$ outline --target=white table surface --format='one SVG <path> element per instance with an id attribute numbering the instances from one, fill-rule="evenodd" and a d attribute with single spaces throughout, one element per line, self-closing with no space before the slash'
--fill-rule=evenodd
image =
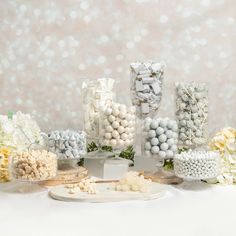
<path id="1" fill-rule="evenodd" d="M 21 194 L 11 193 L 4 191 L 10 184 L 0 184 L 0 235 L 3 236 L 55 236 L 76 236 L 83 235 L 100 236 L 148 235 L 162 236 L 169 235 L 192 236 L 236 236 L 236 186 L 222 186 L 208 185 L 209 187 L 197 190 L 184 190 L 180 188 L 171 187 L 164 198 L 148 201 L 131 201 L 115 203 L 93 203 L 63 202 L 54 200 L 47 196 L 46 192 L 30 194 Z"/>

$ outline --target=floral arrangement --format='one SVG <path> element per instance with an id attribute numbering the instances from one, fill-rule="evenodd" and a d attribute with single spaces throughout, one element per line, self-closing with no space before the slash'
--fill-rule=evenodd
<path id="1" fill-rule="evenodd" d="M 8 167 L 9 169 L 9 157 L 10 153 L 11 153 L 9 148 L 0 148 L 0 182 L 6 182 L 10 181 L 10 177 Z"/>
<path id="2" fill-rule="evenodd" d="M 209 148 L 213 151 L 217 151 L 220 153 L 221 157 L 221 173 L 217 178 L 217 182 L 225 184 L 231 184 L 236 183 L 236 129 L 229 127 L 225 127 L 227 128 L 224 128 L 213 137 L 209 144 Z"/>
<path id="3" fill-rule="evenodd" d="M 41 132 L 39 127 L 37 123 L 32 118 L 29 114 L 25 114 L 19 111 L 18 113 L 12 114 L 12 113 L 7 116 L 5 115 L 0 115 L 0 147 L 7 147 L 16 150 L 23 151 L 21 150 L 26 150 L 33 144 L 43 144 L 43 137 L 41 136 Z"/>

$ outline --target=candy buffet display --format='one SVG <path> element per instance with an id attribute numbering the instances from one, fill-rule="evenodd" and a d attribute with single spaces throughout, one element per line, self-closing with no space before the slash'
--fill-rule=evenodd
<path id="1" fill-rule="evenodd" d="M 179 130 L 179 146 L 186 148 L 192 148 L 206 144 L 207 140 L 207 131 L 208 125 L 207 127 L 208 113 L 208 92 L 206 84 L 193 82 L 182 82 L 180 83 L 176 83 L 176 117 L 178 122 Z"/>
<path id="2" fill-rule="evenodd" d="M 33 150 L 29 151 L 25 151 L 21 152 L 19 151 L 13 154 L 12 153 L 11 173 L 13 178 L 18 180 L 27 181 L 41 181 L 50 179 L 55 177 L 57 173 L 57 157 L 54 153 L 46 151 L 47 150 Z"/>
<path id="3" fill-rule="evenodd" d="M 9 148 L 3 147 L 1 148 L 0 149 L 0 183 L 2 182 L 6 182 L 10 181 L 9 164 L 9 157 L 11 152 Z"/>
<path id="4" fill-rule="evenodd" d="M 48 134 L 48 139 L 47 144 L 49 148 L 49 150 L 57 155 L 59 160 L 70 159 L 78 159 L 85 155 L 87 150 L 86 145 L 86 133 L 83 131 L 62 130 L 55 130 Z"/>
<path id="5" fill-rule="evenodd" d="M 15 150 L 26 150 L 30 147 L 29 146 L 33 147 L 34 144 L 39 144 L 43 145 L 43 138 L 41 134 L 41 131 L 37 123 L 32 118 L 30 114 L 25 114 L 19 111 L 15 113 L 16 114 L 10 113 L 8 116 L 4 115 L 0 115 L 0 146 L 4 147 L 8 147 Z"/>
<path id="6" fill-rule="evenodd" d="M 114 98 L 113 85 L 114 87 L 114 79 L 108 78 L 100 78 L 96 80 L 91 80 L 88 82 L 84 82 L 82 86 L 83 105 L 84 121 L 84 129 L 87 134 L 89 139 L 93 140 L 97 140 L 99 136 L 99 128 L 100 114 L 100 110 L 111 104 L 111 103 Z"/>
<path id="7" fill-rule="evenodd" d="M 117 191 L 121 191 L 125 192 L 129 191 L 138 192 L 142 192 L 144 193 L 149 191 L 151 180 L 147 179 L 145 179 L 143 175 L 141 175 L 137 172 L 133 171 L 129 171 L 118 183 L 115 184 L 115 190 Z"/>
<path id="8" fill-rule="evenodd" d="M 144 140 L 143 145 L 144 155 L 149 156 L 157 156 L 161 158 L 173 158 L 177 150 L 178 134 L 178 127 L 176 121 L 168 118 L 154 118 L 146 117 L 144 121 Z"/>
<path id="9" fill-rule="evenodd" d="M 219 174 L 220 170 L 220 162 L 219 153 L 215 152 L 202 150 L 203 151 L 196 151 L 198 150 L 193 151 L 189 150 L 190 151 L 180 153 L 175 156 L 174 161 L 174 168 L 176 175 L 182 178 L 189 180 L 199 180 L 204 179 L 204 180 L 213 178 L 217 176 Z"/>
<path id="10" fill-rule="evenodd" d="M 137 110 L 138 117 L 143 117 L 150 114 L 155 112 L 159 108 L 161 100 L 162 94 L 162 88 L 164 69 L 164 64 L 150 61 L 142 63 L 138 62 L 133 63 L 130 65 L 131 69 L 131 94 L 132 104 L 136 106 Z"/>
<path id="11" fill-rule="evenodd" d="M 224 184 L 232 184 L 236 182 L 236 129 L 235 129 L 231 127 L 225 127 L 214 136 L 209 143 L 209 148 L 213 151 L 217 151 L 220 153 L 221 159 L 221 169 L 220 173 L 217 177 L 215 182 L 218 182 Z"/>
<path id="12" fill-rule="evenodd" d="M 127 107 L 126 105 L 113 102 L 111 105 L 106 107 L 103 112 L 100 123 L 101 124 L 100 133 L 100 144 L 103 146 L 110 146 L 114 149 L 122 149 L 128 146 L 133 145 L 134 141 L 135 131 L 135 108 L 134 106 L 130 107 Z"/>

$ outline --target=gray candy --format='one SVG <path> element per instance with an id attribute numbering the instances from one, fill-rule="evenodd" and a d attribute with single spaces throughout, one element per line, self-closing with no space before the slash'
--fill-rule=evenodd
<path id="1" fill-rule="evenodd" d="M 47 145 L 50 151 L 55 153 L 57 154 L 59 159 L 69 159 L 74 158 L 78 159 L 85 154 L 86 154 L 86 135 L 84 131 L 61 130 L 55 130 L 48 134 L 48 140 Z"/>

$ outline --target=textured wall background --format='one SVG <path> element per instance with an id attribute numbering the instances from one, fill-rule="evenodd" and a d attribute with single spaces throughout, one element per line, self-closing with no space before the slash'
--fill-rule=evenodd
<path id="1" fill-rule="evenodd" d="M 103 77 L 113 77 L 119 81 L 117 88 L 119 101 L 130 102 L 129 93 L 129 65 L 131 61 L 153 59 L 164 61 L 167 65 L 165 77 L 164 95 L 160 111 L 160 115 L 174 116 L 174 82 L 194 80 L 209 83 L 210 91 L 210 130 L 214 131 L 219 128 L 226 125 L 236 126 L 236 30 L 236 0 L 117 0 L 53 0 L 14 0 L 1 0 L 0 5 L 0 112 L 5 113 L 9 110 L 19 110 L 32 113 L 39 123 L 42 129 L 49 130 L 56 128 L 82 128 L 81 93 L 81 84 L 84 79 Z"/>

